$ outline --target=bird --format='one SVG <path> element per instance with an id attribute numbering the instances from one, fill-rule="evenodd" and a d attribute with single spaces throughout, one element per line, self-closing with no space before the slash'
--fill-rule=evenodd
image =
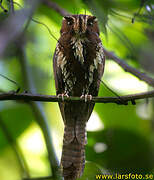
<path id="1" fill-rule="evenodd" d="M 85 165 L 85 146 L 87 143 L 86 124 L 89 119 L 94 107 L 95 103 L 91 101 L 92 97 L 98 96 L 99 89 L 100 85 L 100 80 L 104 72 L 105 60 L 104 50 L 99 34 L 100 36 L 97 17 L 92 15 L 76 14 L 74 15 L 70 15 L 63 17 L 62 24 L 60 32 L 60 38 L 58 39 L 54 54 L 53 61 L 54 78 L 55 80 L 56 93 L 58 97 L 62 97 L 63 101 L 59 102 L 59 106 L 62 117 L 64 124 L 64 130 L 63 145 L 61 161 L 62 173 L 64 180 L 75 180 L 81 177 L 83 173 Z M 85 99 L 85 101 L 77 102 L 68 102 L 64 101 L 64 96 L 75 96 L 80 97 Z"/>

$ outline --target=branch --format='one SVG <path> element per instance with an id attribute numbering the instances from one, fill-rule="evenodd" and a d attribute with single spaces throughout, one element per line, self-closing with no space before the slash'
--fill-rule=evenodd
<path id="1" fill-rule="evenodd" d="M 144 81 L 151 86 L 153 86 L 154 88 L 154 79 L 150 77 L 146 74 L 141 72 L 135 68 L 130 66 L 123 60 L 118 57 L 113 53 L 108 51 L 105 49 L 104 50 L 105 54 L 108 59 L 111 59 L 120 65 L 125 71 L 130 73 L 134 75 L 141 80 Z"/>
<path id="2" fill-rule="evenodd" d="M 57 13 L 64 17 L 65 16 L 70 15 L 70 13 L 69 13 L 65 10 L 57 5 L 56 3 L 49 0 L 44 0 L 42 1 L 43 3 L 44 4 L 50 8 L 54 9 Z"/>
<path id="3" fill-rule="evenodd" d="M 34 94 L 28 93 L 20 93 L 20 94 L 13 92 L 9 92 L 11 93 L 0 93 L 0 101 L 11 100 L 23 100 L 27 102 L 32 101 L 50 102 L 61 102 L 63 101 L 62 98 L 58 98 L 57 96 L 47 95 Z M 136 100 L 149 98 L 153 98 L 154 96 L 154 90 L 152 91 L 150 91 L 142 93 L 132 94 L 124 96 L 114 97 L 92 97 L 92 100 L 91 100 L 87 102 L 104 103 L 112 103 L 121 104 L 121 105 L 125 104 L 130 101 L 130 102 L 134 102 Z M 67 102 L 84 102 L 85 100 L 83 97 L 82 99 L 79 97 L 64 97 L 64 101 Z"/>

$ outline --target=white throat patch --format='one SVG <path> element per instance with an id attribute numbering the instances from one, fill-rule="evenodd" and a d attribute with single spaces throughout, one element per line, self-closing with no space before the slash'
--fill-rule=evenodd
<path id="1" fill-rule="evenodd" d="M 79 60 L 80 63 L 83 64 L 85 60 L 84 61 L 83 50 L 83 46 L 82 41 L 83 43 L 84 39 L 80 39 L 79 37 L 79 39 L 73 38 L 72 39 L 71 45 L 72 43 L 73 45 L 72 49 L 74 50 L 74 57 Z"/>

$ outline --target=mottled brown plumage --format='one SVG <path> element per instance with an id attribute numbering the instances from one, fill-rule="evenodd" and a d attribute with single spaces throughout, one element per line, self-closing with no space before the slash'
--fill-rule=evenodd
<path id="1" fill-rule="evenodd" d="M 54 63 L 53 61 L 56 90 L 57 95 L 62 94 L 66 94 L 69 96 L 75 96 L 88 95 L 97 96 L 98 94 L 100 84 L 100 80 L 103 74 L 104 68 L 105 59 L 102 46 L 101 41 L 99 37 L 99 30 L 96 17 L 87 15 L 71 15 L 63 18 L 61 31 L 61 35 L 56 48 L 54 56 Z M 59 105 L 60 109 L 64 122 L 65 127 L 64 132 L 63 148 L 61 162 L 63 170 L 63 175 L 65 180 L 75 180 L 82 175 L 84 169 L 85 161 L 85 146 L 87 142 L 86 138 L 86 134 L 85 127 L 94 107 L 94 103 L 84 102 L 72 103 L 64 102 L 60 102 Z"/>

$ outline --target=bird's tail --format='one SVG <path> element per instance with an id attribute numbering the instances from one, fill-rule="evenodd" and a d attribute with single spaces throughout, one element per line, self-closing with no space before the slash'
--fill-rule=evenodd
<path id="1" fill-rule="evenodd" d="M 86 136 L 86 131 L 85 129 L 86 123 L 81 121 L 77 121 L 73 123 L 70 125 L 69 126 L 65 124 L 64 136 L 61 163 L 63 170 L 63 174 L 64 180 L 75 180 L 81 176 L 83 172 L 85 164 L 85 144 L 87 143 Z"/>

